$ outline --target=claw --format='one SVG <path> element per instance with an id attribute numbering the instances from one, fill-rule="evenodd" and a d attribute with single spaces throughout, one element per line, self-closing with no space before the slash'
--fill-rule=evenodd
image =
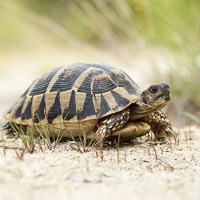
<path id="1" fill-rule="evenodd" d="M 6 123 L 3 127 L 3 130 L 10 129 L 11 127 L 10 123 Z"/>
<path id="2" fill-rule="evenodd" d="M 14 133 L 13 132 L 13 130 L 11 129 L 9 129 L 6 134 Z"/>
<path id="3" fill-rule="evenodd" d="M 15 132 L 14 131 L 11 124 L 8 122 L 3 126 L 3 130 L 6 130 L 6 134 L 10 134 Z"/>
<path id="4" fill-rule="evenodd" d="M 6 126 L 2 129 L 5 130 L 11 128 L 10 126 Z"/>

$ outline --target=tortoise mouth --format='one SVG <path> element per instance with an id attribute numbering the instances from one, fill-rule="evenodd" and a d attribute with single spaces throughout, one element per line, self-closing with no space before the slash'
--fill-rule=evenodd
<path id="1" fill-rule="evenodd" d="M 171 99 L 172 98 L 168 95 L 167 95 L 164 97 L 165 101 L 170 101 Z"/>
<path id="2" fill-rule="evenodd" d="M 170 101 L 171 99 L 170 95 L 165 95 L 161 94 L 157 96 L 155 100 L 155 101 L 164 99 L 166 101 Z"/>

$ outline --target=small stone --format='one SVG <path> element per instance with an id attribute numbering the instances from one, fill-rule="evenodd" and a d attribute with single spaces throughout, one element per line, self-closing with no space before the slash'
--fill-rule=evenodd
<path id="1" fill-rule="evenodd" d="M 173 172 L 174 170 L 174 169 L 170 164 L 166 164 L 164 167 L 165 172 L 166 171 Z"/>
<path id="2" fill-rule="evenodd" d="M 171 152 L 173 150 L 170 148 L 168 148 L 164 151 L 167 152 Z"/>
<path id="3" fill-rule="evenodd" d="M 112 173 L 108 172 L 104 172 L 103 175 L 103 176 L 107 177 L 111 177 L 114 176 Z"/>

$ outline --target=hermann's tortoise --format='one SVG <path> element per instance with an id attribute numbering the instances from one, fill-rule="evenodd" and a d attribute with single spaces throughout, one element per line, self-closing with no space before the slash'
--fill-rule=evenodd
<path id="1" fill-rule="evenodd" d="M 156 137 L 160 139 L 160 136 L 171 135 L 173 131 L 169 121 L 161 109 L 167 105 L 170 100 L 170 93 L 169 86 L 165 83 L 160 83 L 152 85 L 141 93 L 137 85 L 127 74 L 120 70 L 104 64 L 92 63 L 85 64 L 81 63 L 63 67 L 55 68 L 45 73 L 33 82 L 31 85 L 15 104 L 2 116 L 9 121 L 4 127 L 9 134 L 12 130 L 10 123 L 15 123 L 24 127 L 33 126 L 37 130 L 41 130 L 43 125 L 47 125 L 55 137 L 61 132 L 64 137 L 79 136 L 87 135 L 87 138 L 95 137 L 97 141 L 101 141 L 110 136 L 120 136 L 122 138 L 128 139 L 143 135 L 152 130 Z"/>

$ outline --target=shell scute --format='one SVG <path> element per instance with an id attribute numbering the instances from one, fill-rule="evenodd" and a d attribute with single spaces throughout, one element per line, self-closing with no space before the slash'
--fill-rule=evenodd
<path id="1" fill-rule="evenodd" d="M 24 104 L 21 114 L 21 123 L 24 124 L 32 124 L 32 117 L 31 113 L 32 103 L 33 97 L 31 96 L 27 96 L 25 101 Z"/>
<path id="2" fill-rule="evenodd" d="M 83 72 L 85 71 L 86 67 L 80 66 L 79 65 L 74 68 L 64 68 L 60 73 L 56 81 L 52 86 L 50 92 L 61 92 L 71 90 L 74 84 L 78 77 L 80 77 Z"/>
<path id="3" fill-rule="evenodd" d="M 59 92 L 55 92 L 53 93 L 47 93 L 45 96 L 45 100 L 46 108 L 47 120 L 51 125 L 54 120 L 54 119 L 61 115 L 60 97 L 60 93 Z"/>
<path id="4" fill-rule="evenodd" d="M 55 68 L 50 71 L 47 72 L 34 82 L 32 89 L 31 87 L 29 91 L 29 96 L 40 95 L 38 94 L 43 94 L 45 93 L 50 82 L 57 71 L 60 71 L 58 70 L 62 68 L 61 67 Z"/>
<path id="5" fill-rule="evenodd" d="M 37 95 L 33 97 L 32 107 L 31 111 L 32 113 L 32 117 L 33 123 L 37 123 L 36 124 L 40 122 L 45 119 L 46 115 L 45 117 L 46 110 L 45 105 L 45 95 L 43 94 L 39 94 L 41 95 Z"/>
<path id="6" fill-rule="evenodd" d="M 65 121 L 69 121 L 70 120 L 75 121 L 73 120 L 77 121 L 76 109 L 75 96 L 75 91 L 73 90 L 72 89 L 70 99 L 68 107 L 65 108 L 63 112 L 63 118 Z"/>

